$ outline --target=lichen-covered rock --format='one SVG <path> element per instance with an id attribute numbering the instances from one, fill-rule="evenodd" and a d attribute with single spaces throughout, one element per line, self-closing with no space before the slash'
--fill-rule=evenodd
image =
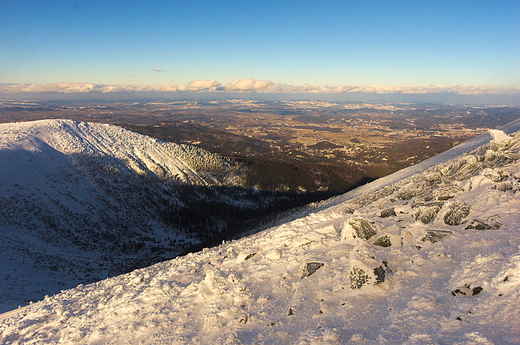
<path id="1" fill-rule="evenodd" d="M 436 199 L 441 201 L 446 200 L 453 198 L 457 194 L 463 191 L 459 188 L 455 186 L 450 186 L 442 188 L 441 188 L 433 192 Z"/>
<path id="2" fill-rule="evenodd" d="M 353 267 L 349 273 L 349 284 L 351 289 L 359 289 L 368 282 L 370 278 L 362 268 L 357 267 Z"/>
<path id="3" fill-rule="evenodd" d="M 385 218 L 391 217 L 392 216 L 396 216 L 395 208 L 393 206 L 392 208 L 388 208 L 383 210 L 380 215 L 380 217 Z"/>
<path id="4" fill-rule="evenodd" d="M 434 206 L 420 206 L 417 212 L 413 214 L 412 215 L 412 219 L 415 221 L 420 220 L 422 223 L 427 224 L 433 221 L 434 220 L 441 209 L 442 208 L 436 205 L 432 205 Z"/>
<path id="5" fill-rule="evenodd" d="M 317 271 L 317 270 L 323 266 L 324 266 L 324 263 L 316 262 L 311 262 L 309 263 L 308 263 L 303 267 L 302 272 L 301 279 L 302 279 L 311 275 Z"/>
<path id="6" fill-rule="evenodd" d="M 448 205 L 448 210 L 444 216 L 444 220 L 445 224 L 454 226 L 462 223 L 463 218 L 467 217 L 470 212 L 470 208 L 463 202 L 455 202 Z"/>
<path id="7" fill-rule="evenodd" d="M 389 271 L 387 266 L 389 262 L 379 259 L 375 254 L 372 247 L 365 242 L 361 243 L 353 249 L 350 255 L 350 268 L 348 272 L 347 280 L 349 285 L 352 289 L 359 289 L 365 285 L 375 285 L 384 282 L 386 275 Z"/>
<path id="8" fill-rule="evenodd" d="M 359 237 L 366 240 L 370 239 L 370 238 L 376 234 L 376 231 L 366 219 L 361 217 L 349 219 L 348 224 L 352 229 L 354 232 L 354 237 Z"/>
<path id="9" fill-rule="evenodd" d="M 491 226 L 484 222 L 476 219 L 475 219 L 464 229 L 468 230 L 472 229 L 477 230 L 487 230 L 492 229 L 492 226 Z"/>
<path id="10" fill-rule="evenodd" d="M 502 182 L 508 179 L 509 175 L 504 173 L 503 171 L 498 171 L 497 173 L 493 172 L 485 173 L 484 176 L 493 182 L 498 183 L 498 182 Z"/>
<path id="11" fill-rule="evenodd" d="M 365 285 L 373 283 L 375 285 L 376 285 L 385 281 L 386 273 L 386 269 L 384 265 L 374 268 L 371 272 L 359 267 L 354 266 L 349 273 L 349 285 L 351 289 L 359 289 Z"/>
<path id="12" fill-rule="evenodd" d="M 451 231 L 437 230 L 428 230 L 424 237 L 420 240 L 424 242 L 428 241 L 432 243 L 434 243 L 438 242 L 444 238 L 452 233 Z"/>
<path id="13" fill-rule="evenodd" d="M 373 244 L 377 246 L 386 247 L 390 247 L 392 244 L 389 236 L 385 235 L 377 239 Z"/>

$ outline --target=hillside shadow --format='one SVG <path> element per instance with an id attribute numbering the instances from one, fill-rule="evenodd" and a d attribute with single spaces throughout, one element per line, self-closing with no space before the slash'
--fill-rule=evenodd
<path id="1" fill-rule="evenodd" d="M 176 182 L 149 170 L 139 174 L 129 168 L 127 162 L 115 157 L 96 154 L 64 154 L 41 140 L 36 142 L 37 150 L 18 149 L 9 151 L 12 181 L 2 181 L 10 187 L 0 196 L 2 206 L 1 225 L 11 229 L 19 229 L 16 240 L 25 244 L 17 250 L 12 251 L 12 263 L 29 260 L 38 271 L 41 298 L 81 284 L 90 283 L 125 273 L 169 259 L 257 232 L 310 203 L 314 203 L 339 194 L 322 192 L 304 193 L 254 190 L 240 187 L 210 186 L 199 186 Z M 368 182 L 370 178 L 365 178 L 352 187 Z M 28 302 L 36 298 L 32 295 L 22 298 Z M 7 240 L 7 233 L 2 233 L 1 237 Z M 13 283 L 17 280 L 13 274 Z"/>

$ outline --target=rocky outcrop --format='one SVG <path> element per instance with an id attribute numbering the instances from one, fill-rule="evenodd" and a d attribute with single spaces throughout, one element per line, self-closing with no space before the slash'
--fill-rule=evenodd
<path id="1" fill-rule="evenodd" d="M 391 240 L 389 236 L 385 235 L 377 239 L 373 244 L 377 246 L 385 247 L 389 247 L 392 245 Z"/>
<path id="2" fill-rule="evenodd" d="M 419 206 L 417 212 L 413 214 L 412 215 L 412 219 L 415 221 L 419 220 L 420 221 L 425 224 L 427 224 L 433 221 L 434 220 L 441 209 L 441 207 L 437 205 L 432 203 L 433 204 L 427 204 L 424 206 Z"/>
<path id="3" fill-rule="evenodd" d="M 311 262 L 309 263 L 308 263 L 303 267 L 302 272 L 301 279 L 302 279 L 309 276 L 313 274 L 324 265 L 324 263 L 316 262 Z"/>
<path id="4" fill-rule="evenodd" d="M 463 202 L 455 202 L 448 205 L 448 210 L 444 216 L 444 220 L 445 224 L 454 226 L 462 224 L 463 218 L 467 217 L 470 212 L 470 208 Z"/>
<path id="5" fill-rule="evenodd" d="M 349 219 L 348 224 L 353 231 L 353 232 L 352 236 L 361 238 L 367 240 L 369 239 L 376 234 L 376 231 L 366 219 L 361 217 Z"/>
<path id="6" fill-rule="evenodd" d="M 439 230 L 427 230 L 427 231 L 423 238 L 420 240 L 424 242 L 428 241 L 432 243 L 434 243 L 438 242 L 452 233 L 451 231 Z"/>
<path id="7" fill-rule="evenodd" d="M 388 208 L 383 210 L 380 215 L 381 218 L 386 218 L 394 216 L 396 216 L 395 208 L 393 206 L 392 208 Z"/>

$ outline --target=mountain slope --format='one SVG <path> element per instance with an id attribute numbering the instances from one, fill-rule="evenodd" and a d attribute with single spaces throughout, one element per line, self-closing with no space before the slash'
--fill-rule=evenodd
<path id="1" fill-rule="evenodd" d="M 184 253 L 194 245 L 218 238 L 246 216 L 275 208 L 288 199 L 283 195 L 242 189 L 241 167 L 234 162 L 196 147 L 164 142 L 109 125 L 62 120 L 46 120 L 0 125 L 0 198 L 0 264 L 4 268 L 0 275 L 0 311 L 41 299 L 46 294 L 53 294 L 81 283 L 88 283 L 145 266 Z"/>
<path id="2" fill-rule="evenodd" d="M 520 133 L 513 134 L 511 138 L 500 132 L 492 132 L 495 140 L 483 145 L 488 136 L 426 163 L 332 200 L 314 209 L 301 210 L 282 224 L 241 239 L 89 285 L 68 290 L 6 316 L 0 326 L 0 341 L 7 344 L 21 343 L 114 344 L 138 343 L 151 344 L 364 344 L 394 343 L 415 344 L 518 344 L 520 340 L 520 247 L 520 192 Z M 518 122 L 508 129 L 517 129 Z"/>

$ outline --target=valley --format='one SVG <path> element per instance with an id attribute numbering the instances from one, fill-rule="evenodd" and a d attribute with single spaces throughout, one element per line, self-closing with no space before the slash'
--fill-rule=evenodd
<path id="1" fill-rule="evenodd" d="M 223 99 L 207 100 L 189 99 L 171 101 L 111 102 L 76 102 L 6 101 L 0 102 L 0 122 L 29 121 L 43 119 L 67 119 L 115 124 L 130 130 L 166 141 L 195 145 L 214 153 L 245 162 L 255 172 L 249 175 L 248 186 L 263 190 L 272 190 L 286 192 L 339 194 L 354 187 L 417 163 L 446 150 L 459 143 L 514 120 L 520 116 L 520 109 L 516 107 L 498 106 L 483 107 L 434 104 L 376 103 L 329 101 L 274 101 L 247 99 Z"/>
<path id="2" fill-rule="evenodd" d="M 5 268 L 0 308 L 6 310 L 35 301 L 64 289 L 118 275 L 190 252 L 195 252 L 270 226 L 292 213 L 291 209 L 338 195 L 363 184 L 424 160 L 519 116 L 520 109 L 509 107 L 459 107 L 440 105 L 385 104 L 228 100 L 205 101 L 189 100 L 170 102 L 94 103 L 66 103 L 3 101 L 0 107 L 2 158 L 4 162 L 0 184 L 0 228 L 2 235 L 0 262 Z M 52 121 L 43 119 L 70 119 Z"/>

